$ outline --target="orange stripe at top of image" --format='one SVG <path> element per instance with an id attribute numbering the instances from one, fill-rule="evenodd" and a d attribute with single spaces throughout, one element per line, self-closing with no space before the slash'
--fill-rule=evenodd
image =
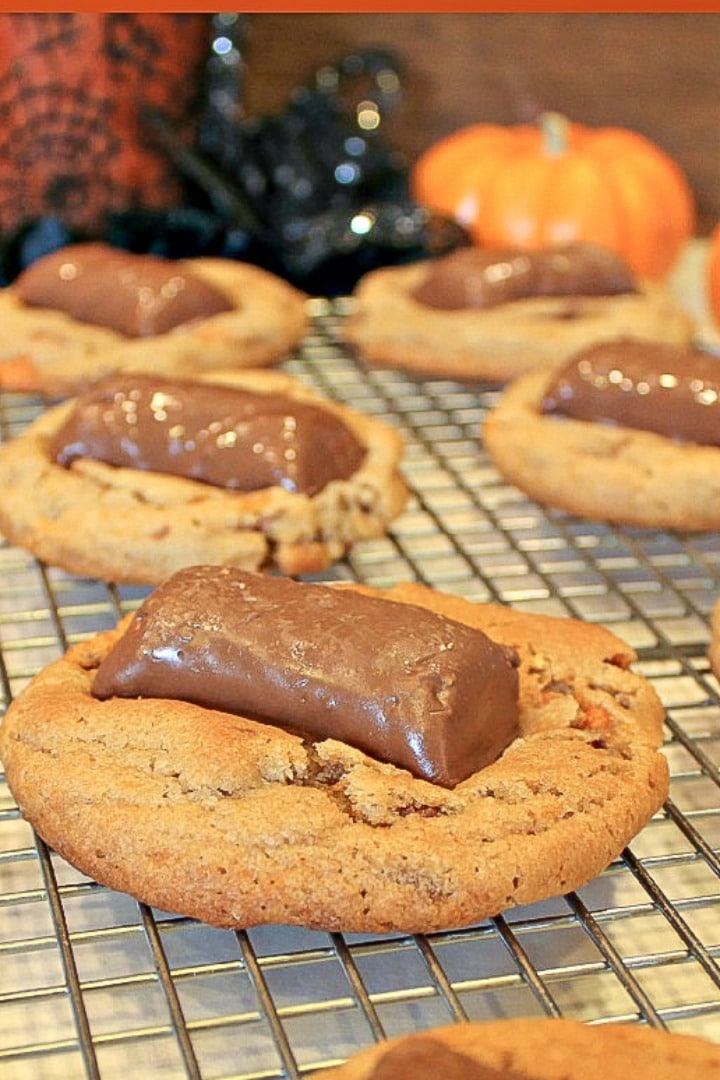
<path id="1" fill-rule="evenodd" d="M 498 2 L 475 0 L 373 0 L 330 0 L 326 3 L 309 0 L 284 0 L 274 4 L 249 1 L 242 6 L 242 14 L 299 13 L 422 13 L 436 12 L 446 14 L 473 12 L 499 14 L 508 12 L 609 14 L 636 13 L 683 13 L 720 11 L 720 0 L 693 0 L 684 3 L 680 0 L 629 0 L 625 3 L 582 0 L 505 0 Z M 218 5 L 179 0 L 172 2 L 147 4 L 131 1 L 118 6 L 88 1 L 73 4 L 75 12 L 121 12 L 213 13 L 219 10 Z M 32 13 L 51 13 L 67 11 L 67 6 L 60 3 L 39 2 L 32 5 Z M 0 1 L 0 12 L 21 12 L 17 4 L 4 4 Z"/>

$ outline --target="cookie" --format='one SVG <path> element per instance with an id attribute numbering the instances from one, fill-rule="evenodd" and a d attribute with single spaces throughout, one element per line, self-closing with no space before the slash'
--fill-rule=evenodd
<path id="1" fill-rule="evenodd" d="M 527 373 L 505 389 L 500 400 L 485 419 L 481 435 L 488 454 L 502 476 L 534 500 L 587 519 L 692 532 L 720 528 L 720 394 L 716 358 L 692 349 L 675 349 L 658 344 L 617 341 L 581 351 L 561 371 L 551 375 L 541 372 Z M 567 399 L 569 415 L 563 413 L 563 399 Z M 589 419 L 595 409 L 598 419 Z"/>
<path id="2" fill-rule="evenodd" d="M 664 712 L 651 683 L 632 670 L 633 650 L 607 629 L 577 621 L 523 613 L 498 605 L 475 603 L 406 582 L 386 591 L 352 585 L 331 585 L 406 606 L 409 621 L 418 607 L 477 629 L 519 655 L 519 734 L 499 759 L 448 790 L 336 739 L 304 737 L 291 729 L 169 698 L 97 698 L 92 694 L 97 671 L 131 623 L 132 615 L 115 629 L 78 644 L 38 675 L 11 705 L 0 729 L 0 749 L 9 785 L 24 816 L 54 849 L 92 878 L 158 906 L 226 928 L 284 922 L 327 930 L 428 932 L 465 924 L 581 886 L 603 870 L 662 805 L 668 782 L 667 764 L 658 749 Z M 383 650 L 382 636 L 371 624 L 367 631 L 371 649 Z"/>
<path id="3" fill-rule="evenodd" d="M 101 250 L 112 267 L 121 256 L 124 274 L 129 263 L 136 310 L 141 306 L 137 301 L 148 265 L 164 264 L 175 280 L 187 274 L 209 289 L 215 290 L 226 300 L 227 308 L 203 317 L 193 317 L 169 330 L 148 333 L 147 324 L 134 334 L 121 332 L 116 325 L 98 325 L 42 303 L 42 296 L 24 288 L 23 276 L 0 292 L 0 390 L 29 392 L 49 396 L 71 395 L 115 371 L 146 370 L 173 378 L 217 368 L 255 368 L 273 364 L 283 359 L 301 341 L 308 324 L 305 296 L 283 280 L 259 267 L 220 258 L 161 260 L 151 256 L 132 256 L 100 244 L 74 245 L 45 258 L 63 272 L 61 257 L 87 260 L 87 273 L 79 278 L 83 289 L 96 277 L 96 253 Z M 129 289 L 117 272 L 91 306 L 109 308 L 108 299 L 128 298 Z M 38 260 L 25 273 L 39 273 L 46 260 Z M 163 293 L 158 288 L 153 300 Z"/>
<path id="4" fill-rule="evenodd" d="M 436 1080 L 440 1075 L 450 1080 L 626 1080 L 631 1076 L 641 1080 L 706 1080 L 720 1073 L 720 1047 L 702 1038 L 629 1024 L 588 1025 L 569 1019 L 518 1018 L 484 1022 L 466 1022 L 394 1038 L 357 1054 L 343 1065 L 322 1073 L 329 1080 Z"/>
<path id="5" fill-rule="evenodd" d="M 710 627 L 711 633 L 708 652 L 711 667 L 716 676 L 720 679 L 720 598 L 714 604 L 711 614 Z"/>
<path id="6" fill-rule="evenodd" d="M 532 266 L 529 274 L 525 269 L 531 260 L 546 253 L 528 253 L 500 258 L 500 254 L 471 250 L 430 261 L 373 270 L 358 281 L 344 331 L 347 340 L 367 363 L 402 368 L 418 375 L 465 380 L 507 381 L 529 370 L 558 364 L 582 347 L 595 341 L 624 336 L 686 344 L 693 335 L 694 321 L 660 284 L 635 280 L 626 291 L 592 295 L 587 275 L 574 287 L 585 290 L 582 295 L 563 292 L 567 283 L 554 281 L 548 285 L 556 295 L 533 295 L 530 288 L 547 289 Z M 484 262 L 479 269 L 472 268 L 464 299 L 451 299 L 452 307 L 433 306 L 419 299 L 440 270 L 459 258 Z M 503 282 L 504 295 L 494 295 L 486 306 L 477 293 L 484 292 L 489 270 L 496 280 Z M 519 277 L 533 278 L 510 291 L 506 281 Z"/>
<path id="7" fill-rule="evenodd" d="M 252 569 L 273 567 L 290 574 L 320 570 L 344 555 L 353 543 L 384 534 L 390 521 L 403 509 L 408 493 L 399 471 L 404 446 L 399 432 L 382 421 L 318 397 L 290 375 L 274 371 L 223 372 L 200 375 L 188 387 L 225 387 L 293 401 L 297 409 L 308 405 L 346 432 L 360 450 L 360 462 L 344 478 L 332 479 L 336 453 L 318 431 L 316 452 L 331 469 L 321 490 L 287 490 L 287 477 L 274 482 L 275 469 L 268 470 L 267 485 L 253 490 L 236 490 L 211 482 L 79 456 L 66 467 L 56 461 L 51 450 L 76 407 L 73 398 L 48 410 L 15 439 L 0 446 L 0 530 L 10 542 L 31 551 L 37 558 L 75 573 L 121 582 L 155 584 L 179 567 L 198 562 L 215 562 Z M 121 376 L 133 386 L 143 386 L 143 376 Z M 279 437 L 294 447 L 294 432 L 281 431 Z M 133 390 L 123 396 L 124 406 L 133 406 Z M 104 383 L 87 393 L 91 396 L 109 384 Z M 259 457 L 255 446 L 245 459 Z M 170 442 L 168 458 L 178 457 Z M 234 430 L 222 438 L 237 438 Z"/>

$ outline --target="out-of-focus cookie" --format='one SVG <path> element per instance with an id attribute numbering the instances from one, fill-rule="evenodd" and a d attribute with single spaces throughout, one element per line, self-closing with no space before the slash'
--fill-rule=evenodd
<path id="1" fill-rule="evenodd" d="M 151 255 L 136 255 L 98 243 L 71 245 L 33 262 L 10 286 L 0 291 L 0 389 L 60 396 L 74 393 L 116 371 L 144 370 L 173 378 L 217 368 L 255 368 L 273 364 L 284 358 L 301 341 L 308 323 L 305 296 L 286 282 L 259 267 L 220 258 L 170 260 Z"/>
<path id="2" fill-rule="evenodd" d="M 720 1074 L 720 1046 L 698 1037 L 627 1024 L 588 1025 L 568 1019 L 517 1018 L 480 1023 L 466 1022 L 392 1039 L 357 1054 L 342 1066 L 321 1073 L 330 1080 L 436 1080 L 439 1076 L 449 1080 L 629 1080 L 707 1080 Z"/>
<path id="3" fill-rule="evenodd" d="M 720 526 L 720 360 L 700 350 L 626 340 L 601 344 L 576 353 L 561 371 L 527 373 L 505 389 L 499 402 L 485 420 L 482 433 L 485 448 L 501 475 L 535 500 L 588 519 L 685 531 L 715 530 Z"/>
<path id="4" fill-rule="evenodd" d="M 0 447 L 0 530 L 8 540 L 51 564 L 79 574 L 125 582 L 156 583 L 180 567 L 195 562 L 213 562 L 251 569 L 277 568 L 288 574 L 319 570 L 342 557 L 355 542 L 381 535 L 406 503 L 407 491 L 399 470 L 404 445 L 400 434 L 387 423 L 317 396 L 288 374 L 272 371 L 222 371 L 179 382 L 129 372 L 98 384 L 81 397 L 51 408 L 13 440 Z M 77 428 L 66 427 L 80 417 Z"/>
<path id="5" fill-rule="evenodd" d="M 710 622 L 711 636 L 708 651 L 711 667 L 716 676 L 720 679 L 720 597 L 714 605 L 711 614 L 711 624 Z"/>
<path id="6" fill-rule="evenodd" d="M 328 930 L 428 932 L 471 923 L 504 910 L 577 888 L 603 870 L 660 807 L 668 789 L 667 763 L 658 749 L 664 712 L 651 683 L 631 669 L 635 653 L 604 627 L 471 602 L 408 583 L 383 592 L 368 587 L 315 585 L 215 568 L 188 568 L 166 582 L 118 628 L 81 643 L 36 677 L 10 707 L 0 729 L 0 749 L 8 783 L 24 815 L 52 847 L 90 876 L 152 904 L 226 927 L 285 922 Z M 408 709 L 412 719 L 399 738 L 423 768 L 426 724 L 445 712 L 455 682 L 440 676 L 453 661 L 455 640 L 470 633 L 484 635 L 495 649 L 517 653 L 517 734 L 500 757 L 449 787 L 330 735 L 311 734 L 306 717 L 318 703 L 331 718 L 342 711 L 348 678 L 356 690 L 359 734 L 373 724 L 381 747 L 397 709 Z M 242 632 L 251 645 L 225 650 L 227 609 L 216 604 L 217 579 L 237 597 L 237 606 L 257 617 Z M 226 685 L 236 690 L 259 669 L 263 706 L 252 717 L 218 709 Z M 477 688 L 461 695 L 471 707 L 497 691 L 484 667 L 471 666 Z M 336 631 L 326 617 L 329 596 L 348 605 Z M 114 666 L 145 678 L 141 691 L 112 672 Z M 151 634 L 149 606 L 173 588 L 173 611 L 158 601 Z M 130 634 L 140 638 L 139 662 L 124 656 Z M 283 592 L 275 617 L 267 616 L 269 588 Z M 386 612 L 354 610 L 356 595 Z M 291 711 L 272 724 L 278 696 Z M 262 653 L 270 657 L 271 671 L 255 664 Z M 424 622 L 438 620 L 441 630 L 425 633 Z M 211 685 L 214 705 L 199 704 Z"/>
<path id="7" fill-rule="evenodd" d="M 344 335 L 367 363 L 403 368 L 415 373 L 462 380 L 507 381 L 528 370 L 557 365 L 579 349 L 597 341 L 621 337 L 689 343 L 695 323 L 664 287 L 636 279 L 616 254 L 587 244 L 536 252 L 463 249 L 434 260 L 373 270 L 358 282 Z"/>

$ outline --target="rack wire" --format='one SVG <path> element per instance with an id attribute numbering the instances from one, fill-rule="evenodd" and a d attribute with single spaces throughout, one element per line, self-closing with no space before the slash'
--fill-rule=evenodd
<path id="1" fill-rule="evenodd" d="M 671 795 L 660 813 L 605 872 L 580 891 L 433 936 L 332 934 L 274 925 L 232 933 L 152 909 L 87 879 L 46 847 L 23 821 L 0 772 L 0 1073 L 5 1080 L 112 1080 L 129 1075 L 176 1080 L 296 1080 L 340 1062 L 374 1040 L 456 1021 L 525 1015 L 571 1016 L 591 1023 L 636 1022 L 720 1039 L 720 697 L 707 661 L 708 617 L 720 589 L 720 540 L 716 534 L 690 536 L 590 523 L 540 507 L 501 480 L 484 453 L 479 431 L 501 388 L 415 378 L 393 370 L 366 370 L 340 342 L 345 301 L 316 301 L 312 331 L 286 369 L 324 394 L 396 424 L 406 437 L 405 473 L 412 491 L 410 505 L 386 538 L 362 544 L 323 577 L 385 586 L 411 578 L 476 601 L 495 600 L 526 611 L 574 617 L 607 626 L 638 650 L 638 669 L 653 682 L 667 710 L 665 749 L 672 773 Z M 8 545 L 0 546 L 0 700 L 2 711 L 33 675 L 71 644 L 111 626 L 149 591 L 68 575 Z M 7 394 L 0 402 L 0 438 L 9 439 L 41 411 L 37 399 Z"/>

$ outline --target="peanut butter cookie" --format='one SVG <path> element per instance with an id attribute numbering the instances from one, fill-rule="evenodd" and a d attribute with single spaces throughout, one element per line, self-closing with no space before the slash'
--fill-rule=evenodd
<path id="1" fill-rule="evenodd" d="M 667 792 L 667 764 L 658 750 L 664 711 L 650 682 L 632 670 L 633 650 L 606 629 L 572 620 L 520 613 L 494 604 L 478 604 L 409 583 L 384 591 L 349 585 L 313 587 L 354 592 L 405 608 L 410 625 L 418 608 L 483 632 L 494 643 L 517 652 L 519 733 L 498 759 L 448 789 L 334 738 L 314 736 L 272 723 L 169 697 L 97 696 L 93 689 L 100 668 L 139 615 L 127 617 L 117 628 L 76 645 L 34 679 L 9 708 L 0 730 L 0 750 L 10 787 L 24 816 L 52 847 L 89 876 L 154 905 L 228 928 L 282 922 L 330 930 L 426 932 L 462 925 L 581 886 L 603 870 L 660 807 Z M 379 624 L 366 625 L 368 671 L 386 647 Z M 171 664 L 182 665 L 183 641 L 160 647 Z M 375 686 L 368 677 L 366 709 L 373 715 Z M 306 670 L 292 649 L 293 680 Z M 298 636 L 313 636 L 306 625 Z"/>
<path id="2" fill-rule="evenodd" d="M 578 245 L 556 251 L 536 252 L 488 252 L 466 248 L 447 256 L 410 265 L 373 270 L 358 282 L 345 330 L 346 337 L 366 363 L 403 368 L 418 375 L 463 380 L 507 381 L 528 370 L 556 365 L 579 349 L 598 340 L 632 337 L 685 344 L 693 337 L 694 321 L 661 285 L 633 279 L 609 252 Z"/>
<path id="3" fill-rule="evenodd" d="M 485 448 L 502 476 L 535 500 L 588 519 L 683 531 L 705 531 L 720 528 L 720 365 L 717 358 L 698 350 L 637 341 L 620 340 L 595 345 L 572 356 L 565 367 L 552 373 L 530 372 L 511 383 L 484 422 L 482 436 Z"/>
<path id="4" fill-rule="evenodd" d="M 711 634 L 708 651 L 711 667 L 716 676 L 720 679 L 720 597 L 714 604 L 711 614 Z"/>
<path id="5" fill-rule="evenodd" d="M 258 267 L 225 259 L 203 258 L 176 261 L 131 254 L 100 244 L 71 245 L 32 264 L 12 285 L 0 291 L 0 389 L 58 396 L 73 394 L 115 371 L 138 370 L 176 378 L 215 368 L 257 368 L 282 360 L 301 340 L 308 324 L 305 296 L 282 279 Z"/>
<path id="6" fill-rule="evenodd" d="M 380 420 L 318 397 L 290 375 L 275 371 L 214 372 L 183 383 L 127 373 L 92 387 L 83 399 L 85 411 L 72 399 L 50 409 L 15 439 L 0 447 L 0 530 L 9 541 L 32 552 L 38 558 L 72 572 L 120 582 L 155 583 L 183 565 L 212 561 L 252 569 L 273 567 L 290 574 L 320 570 L 343 556 L 353 543 L 381 535 L 404 506 L 408 493 L 399 471 L 404 445 L 398 431 Z M 240 395 L 241 411 L 229 417 L 231 395 Z M 245 416 L 243 395 L 250 396 L 251 413 Z M 75 427 L 67 427 L 79 410 L 82 418 Z"/>
<path id="7" fill-rule="evenodd" d="M 343 1066 L 322 1073 L 330 1080 L 434 1080 L 441 1075 L 449 1080 L 626 1080 L 630 1076 L 643 1080 L 706 1080 L 720 1073 L 720 1047 L 699 1037 L 626 1024 L 588 1025 L 569 1019 L 520 1018 L 477 1023 L 462 1023 L 390 1040 L 356 1055 Z"/>

